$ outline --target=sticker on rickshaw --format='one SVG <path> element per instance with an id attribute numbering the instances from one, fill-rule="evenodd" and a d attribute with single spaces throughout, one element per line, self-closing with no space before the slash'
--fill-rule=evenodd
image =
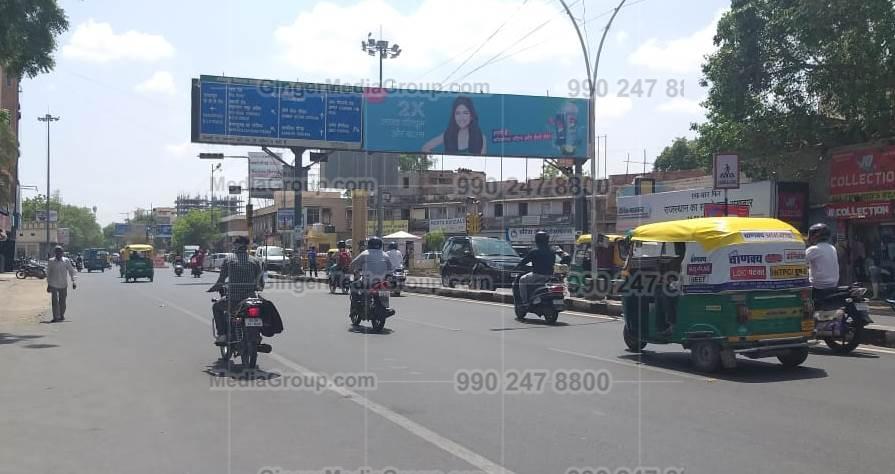
<path id="1" fill-rule="evenodd" d="M 785 249 L 785 259 L 787 262 L 798 261 L 803 261 L 806 259 L 804 250 L 796 249 Z"/>
<path id="2" fill-rule="evenodd" d="M 769 241 L 792 240 L 799 240 L 792 232 L 788 231 L 741 231 L 742 238 L 746 241 Z"/>
<path id="3" fill-rule="evenodd" d="M 771 278 L 776 280 L 789 279 L 806 278 L 808 275 L 807 269 L 805 265 L 780 265 L 771 267 Z"/>

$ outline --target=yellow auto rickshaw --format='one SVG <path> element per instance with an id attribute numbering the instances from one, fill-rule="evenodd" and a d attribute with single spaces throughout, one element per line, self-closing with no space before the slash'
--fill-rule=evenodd
<path id="1" fill-rule="evenodd" d="M 153 246 L 144 244 L 133 244 L 125 246 L 121 251 L 122 275 L 126 282 L 134 281 L 138 278 L 146 278 L 150 281 L 154 281 L 154 269 L 153 262 L 155 254 Z"/>
<path id="2" fill-rule="evenodd" d="M 752 358 L 777 357 L 784 366 L 793 367 L 802 364 L 808 356 L 808 342 L 814 327 L 804 243 L 798 230 L 784 222 L 770 218 L 716 217 L 674 221 L 643 225 L 630 232 L 631 247 L 626 265 L 624 283 L 621 288 L 625 324 L 623 332 L 624 340 L 630 351 L 640 351 L 648 344 L 680 344 L 691 351 L 692 362 L 698 370 L 707 372 L 735 366 L 736 354 Z"/>
<path id="3" fill-rule="evenodd" d="M 625 251 L 626 241 L 624 236 L 613 234 L 598 234 L 597 257 L 597 265 L 598 277 L 596 286 L 591 278 L 592 246 L 592 234 L 584 234 L 578 237 L 572 258 L 569 274 L 566 279 L 570 293 L 575 296 L 596 295 L 605 296 L 613 292 L 611 283 L 616 280 L 625 263 Z"/>

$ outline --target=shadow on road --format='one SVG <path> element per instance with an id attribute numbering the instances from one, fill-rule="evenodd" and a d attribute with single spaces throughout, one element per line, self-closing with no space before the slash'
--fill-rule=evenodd
<path id="1" fill-rule="evenodd" d="M 775 362 L 769 362 L 738 357 L 736 368 L 707 374 L 695 370 L 692 365 L 689 352 L 673 353 L 645 351 L 641 354 L 628 354 L 617 357 L 628 362 L 642 363 L 647 366 L 734 382 L 749 383 L 765 383 L 824 378 L 828 376 L 826 370 L 805 366 L 790 368 L 784 367 L 775 359 L 767 359 Z M 810 358 L 805 362 L 810 364 Z"/>
<path id="2" fill-rule="evenodd" d="M 217 359 L 214 363 L 206 367 L 203 372 L 213 377 L 237 379 L 249 381 L 258 380 L 269 380 L 281 377 L 280 373 L 268 372 L 259 368 L 248 370 L 243 369 L 242 365 L 232 360 L 226 361 Z"/>
<path id="3" fill-rule="evenodd" d="M 372 327 L 368 326 L 360 325 L 362 326 L 351 326 L 348 328 L 348 332 L 361 334 L 376 335 L 389 335 L 394 332 L 391 328 L 384 328 L 380 331 L 375 331 Z"/>
<path id="4" fill-rule="evenodd" d="M 7 333 L 0 333 L 0 345 L 8 344 L 12 344 L 16 343 L 40 338 L 45 336 L 39 335 L 18 335 Z"/>
<path id="5" fill-rule="evenodd" d="M 522 321 L 517 321 L 518 323 L 526 325 L 522 327 L 513 327 L 491 328 L 490 331 L 494 332 L 539 329 L 544 329 L 566 327 L 572 327 L 610 323 L 614 321 L 599 321 L 579 323 L 568 323 L 560 321 L 552 324 L 540 319 L 526 319 Z"/>
<path id="6" fill-rule="evenodd" d="M 173 285 L 178 286 L 210 286 L 210 282 L 194 282 L 190 283 L 176 283 Z"/>
<path id="7" fill-rule="evenodd" d="M 24 348 L 35 349 L 42 349 L 59 347 L 59 345 L 53 344 L 30 344 L 23 346 Z"/>

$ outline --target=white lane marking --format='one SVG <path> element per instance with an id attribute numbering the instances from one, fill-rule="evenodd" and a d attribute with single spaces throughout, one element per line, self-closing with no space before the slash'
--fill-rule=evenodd
<path id="1" fill-rule="evenodd" d="M 621 365 L 632 368 L 646 370 L 673 376 L 704 382 L 715 382 L 717 379 L 695 375 L 683 372 L 679 372 L 662 368 L 649 366 L 643 363 L 631 362 L 602 357 L 594 355 L 554 348 L 548 350 L 565 354 Z"/>
<path id="2" fill-rule="evenodd" d="M 417 297 L 440 299 L 466 303 L 496 306 L 511 308 L 513 308 L 513 305 L 509 304 L 473 300 L 462 298 L 449 297 L 437 295 L 432 295 L 413 293 L 407 293 L 407 295 Z M 587 318 L 611 321 L 619 321 L 623 318 L 617 317 L 571 311 L 562 311 L 561 315 L 569 315 Z"/>
<path id="3" fill-rule="evenodd" d="M 326 389 L 362 407 L 379 415 L 420 438 L 479 469 L 486 473 L 493 474 L 514 474 L 513 471 L 491 461 L 485 457 L 385 407 L 368 399 L 357 393 L 345 388 L 329 384 Z M 320 375 L 281 355 L 271 352 L 268 357 L 295 371 L 311 377 L 316 378 Z M 162 302 L 175 309 L 211 327 L 211 320 L 168 301 L 144 292 L 145 295 Z"/>
<path id="4" fill-rule="evenodd" d="M 874 347 L 869 347 L 865 345 L 860 345 L 859 350 L 874 352 L 879 353 L 890 354 L 895 355 L 895 350 L 886 349 L 882 348 Z"/>

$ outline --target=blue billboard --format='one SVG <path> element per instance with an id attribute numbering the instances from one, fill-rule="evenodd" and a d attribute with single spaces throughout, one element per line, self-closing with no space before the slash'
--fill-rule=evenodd
<path id="1" fill-rule="evenodd" d="M 167 224 L 159 224 L 155 226 L 155 237 L 168 238 L 172 237 L 173 233 L 173 225 Z"/>
<path id="2" fill-rule="evenodd" d="M 130 225 L 121 223 L 115 223 L 115 230 L 113 236 L 116 237 L 123 237 L 130 233 Z"/>
<path id="3" fill-rule="evenodd" d="M 364 150 L 382 152 L 558 158 L 587 158 L 589 105 L 587 99 L 579 99 L 493 94 L 470 94 L 393 90 L 368 90 L 365 95 Z"/>
<path id="4" fill-rule="evenodd" d="M 209 76 L 202 76 L 193 82 L 192 107 L 192 142 L 243 145 L 291 146 L 342 149 L 361 149 L 361 127 L 363 96 L 362 89 L 356 87 Z"/>

